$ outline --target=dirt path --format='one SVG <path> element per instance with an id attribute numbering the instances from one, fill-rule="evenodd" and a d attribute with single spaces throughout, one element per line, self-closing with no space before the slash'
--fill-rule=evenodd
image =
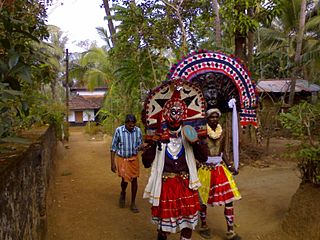
<path id="1" fill-rule="evenodd" d="M 146 199 L 142 199 L 142 195 L 150 170 L 140 167 L 141 171 L 137 201 L 141 213 L 135 214 L 131 213 L 128 208 L 118 209 L 118 198 L 120 190 L 120 179 L 110 169 L 110 158 L 109 151 L 110 137 L 104 139 L 89 139 L 83 132 L 83 128 L 70 128 L 70 138 L 67 148 L 60 146 L 60 152 L 56 167 L 56 172 L 48 198 L 49 202 L 48 217 L 48 227 L 47 240 L 148 240 L 156 239 L 156 228 L 150 221 L 150 206 Z M 263 239 L 261 236 L 277 228 L 289 205 L 292 196 L 296 191 L 300 182 L 294 163 L 278 160 L 266 168 L 258 168 L 247 166 L 242 167 L 239 174 L 236 178 L 243 199 L 235 203 L 236 231 L 246 240 Z M 214 240 L 223 239 L 225 232 L 225 223 L 222 207 L 209 208 L 208 215 L 208 222 L 214 233 Z M 167 239 L 178 240 L 179 234 L 172 235 Z M 195 232 L 192 239 L 197 240 L 203 239 Z"/>

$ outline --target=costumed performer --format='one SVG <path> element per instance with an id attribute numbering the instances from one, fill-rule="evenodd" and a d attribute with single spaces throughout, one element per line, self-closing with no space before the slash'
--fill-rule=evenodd
<path id="1" fill-rule="evenodd" d="M 198 161 L 206 161 L 207 157 L 207 146 L 201 144 L 200 140 L 192 142 L 188 140 L 184 132 L 187 126 L 183 126 L 183 121 L 186 117 L 187 111 L 186 103 L 181 99 L 179 90 L 175 90 L 170 99 L 164 104 L 163 111 L 163 116 L 168 127 L 169 134 L 169 138 L 167 142 L 152 142 L 142 155 L 142 160 L 145 165 L 152 165 L 151 172 L 143 197 L 148 198 L 152 206 L 151 210 L 152 214 L 152 222 L 157 225 L 158 234 L 157 240 L 165 240 L 170 233 L 176 233 L 180 232 L 180 240 L 191 240 L 192 233 L 198 222 L 198 217 L 200 206 L 198 191 L 200 184 L 197 173 L 196 162 L 195 155 Z"/>
<path id="2" fill-rule="evenodd" d="M 234 180 L 233 175 L 239 173 L 232 163 L 226 158 L 226 154 L 224 154 L 224 133 L 219 121 L 221 114 L 220 110 L 216 108 L 212 108 L 206 112 L 207 124 L 207 134 L 208 132 L 207 142 L 209 150 L 209 155 L 207 160 L 204 164 L 200 164 L 198 171 L 198 175 L 202 185 L 199 189 L 199 193 L 201 201 L 201 206 L 200 215 L 201 225 L 199 230 L 201 236 L 208 239 L 211 238 L 210 230 L 207 224 L 207 204 L 210 205 L 224 206 L 224 211 L 227 227 L 226 239 L 237 240 L 241 239 L 238 234 L 234 230 L 234 212 L 233 201 L 241 199 L 241 196 Z"/>

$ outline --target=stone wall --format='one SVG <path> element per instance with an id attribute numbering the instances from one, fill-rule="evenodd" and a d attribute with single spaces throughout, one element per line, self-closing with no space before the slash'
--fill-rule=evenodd
<path id="1" fill-rule="evenodd" d="M 22 137 L 30 142 L 10 144 L 0 144 L 0 240 L 38 240 L 45 239 L 46 227 L 46 200 L 50 179 L 51 173 L 53 173 L 53 161 L 57 143 L 55 132 L 53 127 L 45 127 L 41 128 L 33 129 L 23 133 Z"/>

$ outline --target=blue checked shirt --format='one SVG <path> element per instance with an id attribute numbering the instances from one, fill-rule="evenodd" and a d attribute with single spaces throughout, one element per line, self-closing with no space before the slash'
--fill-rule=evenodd
<path id="1" fill-rule="evenodd" d="M 142 133 L 140 128 L 135 126 L 131 133 L 125 128 L 125 124 L 116 128 L 112 141 L 111 147 L 111 151 L 116 152 L 116 154 L 124 158 L 128 158 L 134 155 L 137 155 L 138 152 L 137 147 L 143 143 L 142 138 Z"/>

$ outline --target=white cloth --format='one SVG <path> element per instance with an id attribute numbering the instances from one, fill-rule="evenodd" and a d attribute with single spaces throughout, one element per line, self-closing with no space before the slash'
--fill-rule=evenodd
<path id="1" fill-rule="evenodd" d="M 161 150 L 160 152 L 157 147 L 155 158 L 152 165 L 150 176 L 143 195 L 143 198 L 149 198 L 149 202 L 154 206 L 159 206 L 161 190 L 162 186 L 162 176 L 164 167 L 165 157 L 165 150 L 166 144 L 162 143 Z M 185 148 L 185 155 L 187 164 L 189 171 L 189 189 L 197 190 L 201 185 L 199 178 L 198 178 L 195 158 L 194 156 L 192 147 L 186 139 L 182 136 L 182 142 Z"/>
<path id="2" fill-rule="evenodd" d="M 222 156 L 209 156 L 207 161 L 205 162 L 208 164 L 212 164 L 216 165 L 220 163 L 222 160 Z"/>
<path id="3" fill-rule="evenodd" d="M 233 109 L 232 118 L 232 136 L 233 152 L 233 156 L 234 166 L 235 170 L 238 170 L 239 164 L 239 142 L 238 123 L 238 119 L 236 107 L 236 100 L 234 99 L 230 99 L 228 103 L 229 107 Z"/>
<path id="4" fill-rule="evenodd" d="M 185 148 L 185 152 L 186 160 L 188 166 L 189 172 L 189 188 L 195 190 L 197 190 L 201 185 L 200 181 L 198 177 L 197 171 L 196 162 L 193 151 L 192 147 L 188 141 L 186 140 L 184 136 L 182 138 L 183 144 Z"/>

